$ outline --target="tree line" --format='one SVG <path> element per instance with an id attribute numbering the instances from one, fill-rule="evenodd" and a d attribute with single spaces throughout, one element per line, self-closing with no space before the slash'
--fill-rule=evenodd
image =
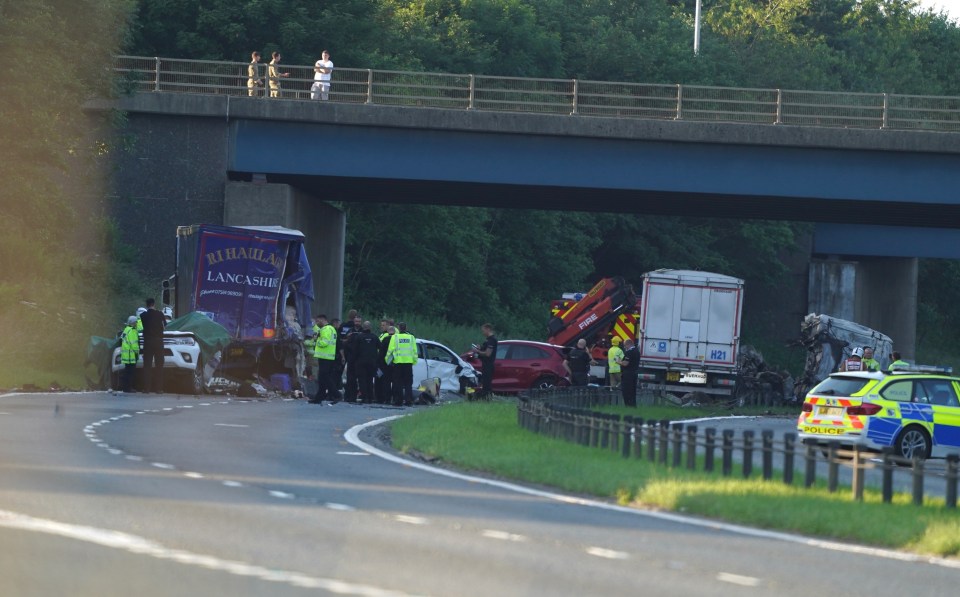
<path id="1" fill-rule="evenodd" d="M 106 189 L 110 152 L 121 150 L 100 137 L 80 109 L 86 98 L 110 94 L 107 64 L 116 53 L 198 59 L 246 61 L 251 51 L 281 51 L 287 64 L 312 64 L 328 48 L 337 66 L 536 77 L 960 96 L 960 31 L 954 22 L 909 0 L 704 0 L 700 56 L 692 55 L 694 0 L 190 0 L 0 0 L 0 41 L 6 85 L 0 113 L 5 123 L 0 153 L 6 233 L 0 237 L 0 320 L 36 343 L 36 329 L 62 330 L 56 314 L 82 328 L 103 327 L 101 283 L 113 287 L 118 297 L 137 285 L 129 273 L 131 250 L 116 242 Z M 750 285 L 778 286 L 785 274 L 781 259 L 809 230 L 806 224 L 515 210 L 345 203 L 349 223 L 346 301 L 369 310 L 393 310 L 401 288 L 405 303 L 456 323 L 495 320 L 509 333 L 541 335 L 547 301 L 563 291 L 588 288 L 597 277 L 668 267 L 706 269 L 744 277 Z M 949 343 L 943 332 L 960 324 L 960 293 L 955 262 L 928 261 L 921 266 L 920 313 L 922 341 Z M 429 221 L 431 269 L 408 267 L 412 260 L 390 258 L 392 254 L 424 254 L 422 234 Z M 17 331 L 5 337 L 3 348 L 16 352 L 21 335 Z M 388 241 L 378 231 L 386 224 L 394 234 Z M 58 331 L 49 335 L 56 346 L 63 343 Z"/>

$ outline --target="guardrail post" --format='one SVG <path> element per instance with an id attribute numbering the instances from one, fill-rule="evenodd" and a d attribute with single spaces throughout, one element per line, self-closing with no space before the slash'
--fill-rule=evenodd
<path id="1" fill-rule="evenodd" d="M 689 470 L 696 470 L 697 432 L 697 425 L 687 425 L 686 430 L 686 445 L 687 451 L 686 468 Z"/>
<path id="2" fill-rule="evenodd" d="M 945 474 L 946 490 L 945 504 L 947 508 L 955 509 L 957 505 L 958 464 L 960 466 L 960 455 L 956 454 L 950 454 L 946 456 L 946 470 Z"/>
<path id="3" fill-rule="evenodd" d="M 572 79 L 572 110 L 570 115 L 578 115 L 578 87 L 579 87 L 577 79 Z"/>
<path id="4" fill-rule="evenodd" d="M 659 464 L 666 465 L 668 461 L 668 451 L 669 429 L 670 420 L 660 420 L 659 439 Z"/>
<path id="5" fill-rule="evenodd" d="M 828 454 L 828 492 L 833 493 L 837 491 L 839 479 L 839 462 L 837 454 L 839 447 L 839 443 L 835 441 L 829 443 Z"/>
<path id="6" fill-rule="evenodd" d="M 475 110 L 475 75 L 471 74 L 469 77 L 469 89 L 468 110 Z"/>
<path id="7" fill-rule="evenodd" d="M 893 448 L 884 448 L 882 460 L 882 499 L 883 503 L 891 503 L 893 495 L 893 473 L 894 469 L 893 452 Z"/>
<path id="8" fill-rule="evenodd" d="M 796 433 L 786 433 L 784 436 L 784 455 L 783 478 L 784 483 L 792 486 L 794 473 L 794 466 L 796 443 Z"/>
<path id="9" fill-rule="evenodd" d="M 678 468 L 681 463 L 682 455 L 683 423 L 674 423 L 671 428 L 672 442 L 672 455 L 671 466 L 674 468 Z"/>
<path id="10" fill-rule="evenodd" d="M 776 111 L 775 120 L 774 124 L 782 124 L 782 90 L 777 88 L 776 93 Z"/>
<path id="11" fill-rule="evenodd" d="M 914 505 L 922 506 L 923 502 L 924 484 L 924 461 L 915 455 L 912 462 L 912 501 Z"/>
<path id="12" fill-rule="evenodd" d="M 882 113 L 882 121 L 881 128 L 884 129 L 888 128 L 888 110 L 889 106 L 887 93 L 883 93 L 882 96 L 883 100 Z"/>
<path id="13" fill-rule="evenodd" d="M 367 69 L 367 75 L 368 73 L 367 81 L 367 85 L 366 104 L 373 104 L 373 69 Z"/>
<path id="14" fill-rule="evenodd" d="M 754 432 L 751 430 L 745 430 L 743 433 L 743 455 L 742 474 L 745 479 L 750 477 L 752 473 L 753 449 Z"/>
<path id="15" fill-rule="evenodd" d="M 655 462 L 656 458 L 656 435 L 657 423 L 654 421 L 648 421 L 645 429 L 647 448 L 647 460 L 650 462 Z"/>
<path id="16" fill-rule="evenodd" d="M 705 428 L 705 466 L 704 470 L 707 472 L 714 472 L 714 453 L 716 445 L 716 428 Z"/>
<path id="17" fill-rule="evenodd" d="M 600 415 L 598 423 L 601 427 L 601 440 L 600 447 L 605 449 L 609 447 L 610 437 L 609 429 L 610 421 L 609 417 L 606 415 Z"/>
<path id="18" fill-rule="evenodd" d="M 642 434 L 644 419 L 639 417 L 633 417 L 634 424 L 633 427 L 633 455 L 635 459 L 642 459 L 642 448 L 643 444 L 642 439 Z"/>
<path id="19" fill-rule="evenodd" d="M 733 443 L 734 431 L 729 429 L 722 430 L 722 476 L 730 476 L 732 471 L 732 461 Z"/>
<path id="20" fill-rule="evenodd" d="M 816 450 L 815 446 L 808 444 L 805 451 L 805 470 L 804 487 L 809 488 L 814 485 L 816 478 Z"/>
<path id="21" fill-rule="evenodd" d="M 853 450 L 854 453 L 853 458 L 852 484 L 853 500 L 863 502 L 864 484 L 864 475 L 862 449 L 860 445 L 854 445 Z"/>
<path id="22" fill-rule="evenodd" d="M 161 59 L 158 57 L 154 57 L 155 63 L 155 72 L 154 91 L 159 92 L 160 90 L 160 81 L 161 63 Z"/>
<path id="23" fill-rule="evenodd" d="M 773 460 L 773 431 L 769 430 L 763 430 L 761 434 L 762 440 L 762 476 L 763 480 L 768 481 L 772 478 Z"/>
<path id="24" fill-rule="evenodd" d="M 621 429 L 622 433 L 621 446 L 621 456 L 624 458 L 629 458 L 631 451 L 631 437 L 633 433 L 634 423 L 632 416 L 627 415 L 623 417 L 623 420 Z"/>
<path id="25" fill-rule="evenodd" d="M 675 120 L 682 120 L 682 114 L 683 116 L 682 107 L 682 85 L 677 83 L 677 92 L 676 111 Z"/>

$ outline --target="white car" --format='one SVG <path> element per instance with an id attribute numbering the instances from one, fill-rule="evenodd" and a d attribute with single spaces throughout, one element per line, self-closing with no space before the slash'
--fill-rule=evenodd
<path id="1" fill-rule="evenodd" d="M 479 376 L 473 366 L 462 359 L 450 349 L 442 344 L 431 340 L 417 339 L 418 353 L 418 361 L 413 367 L 414 388 L 418 387 L 421 381 L 431 378 L 439 378 L 441 391 L 453 392 L 465 395 L 468 387 L 474 387 L 478 385 Z"/>
<path id="2" fill-rule="evenodd" d="M 199 343 L 193 333 L 184 331 L 164 331 L 164 379 L 165 391 L 169 389 L 178 393 L 197 395 L 203 392 L 212 374 L 212 368 L 204 366 Z M 124 368 L 121 359 L 121 350 L 119 346 L 114 349 L 111 365 L 111 388 L 120 389 L 120 375 Z M 138 357 L 137 368 L 138 372 L 135 378 L 134 385 L 135 389 L 138 381 L 142 379 L 143 357 L 142 349 Z M 142 348 L 142 333 L 139 341 Z"/>

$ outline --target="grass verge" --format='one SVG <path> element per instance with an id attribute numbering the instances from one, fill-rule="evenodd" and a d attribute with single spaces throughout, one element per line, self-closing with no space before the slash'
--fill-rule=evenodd
<path id="1" fill-rule="evenodd" d="M 605 450 L 593 449 L 543 437 L 521 429 L 516 422 L 516 406 L 511 402 L 463 403 L 427 410 L 394 422 L 392 429 L 394 447 L 404 452 L 414 450 L 457 467 L 511 479 L 552 486 L 572 492 L 616 500 L 620 504 L 682 512 L 767 529 L 773 529 L 941 556 L 960 555 L 960 512 L 943 508 L 943 499 L 928 499 L 923 507 L 912 506 L 908 495 L 896 495 L 893 504 L 883 504 L 879 492 L 867 490 L 863 503 L 852 502 L 849 490 L 830 494 L 823 487 L 806 488 L 773 482 L 727 478 L 701 472 L 665 468 L 645 461 L 627 460 Z"/>

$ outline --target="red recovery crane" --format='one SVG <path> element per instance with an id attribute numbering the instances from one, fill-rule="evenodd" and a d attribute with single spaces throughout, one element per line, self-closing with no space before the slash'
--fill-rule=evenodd
<path id="1" fill-rule="evenodd" d="M 629 338 L 636 340 L 636 327 L 638 310 L 638 300 L 631 286 L 625 283 L 623 277 L 603 278 L 587 293 L 580 298 L 562 299 L 552 303 L 553 316 L 548 324 L 548 343 L 564 346 L 574 346 L 581 337 L 587 341 L 588 346 L 593 346 L 593 358 L 605 358 L 612 337 L 617 336 L 623 340 Z"/>

